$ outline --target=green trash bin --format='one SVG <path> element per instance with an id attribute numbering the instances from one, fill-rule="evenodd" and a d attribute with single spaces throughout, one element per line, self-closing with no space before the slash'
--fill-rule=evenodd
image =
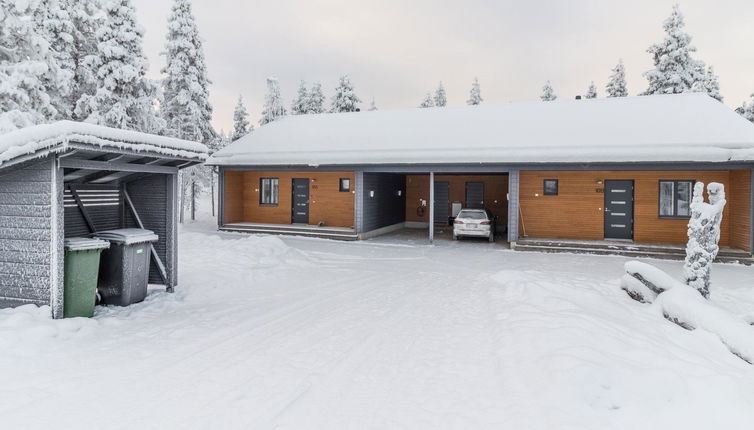
<path id="1" fill-rule="evenodd" d="M 103 250 L 109 247 L 109 242 L 104 240 L 88 238 L 69 238 L 64 241 L 65 256 L 64 265 L 64 317 L 92 317 L 94 312 L 100 259 L 100 255 Z"/>

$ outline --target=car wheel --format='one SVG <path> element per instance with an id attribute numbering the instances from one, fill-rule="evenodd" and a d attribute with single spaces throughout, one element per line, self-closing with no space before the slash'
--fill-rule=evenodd
<path id="1" fill-rule="evenodd" d="M 453 240 L 458 240 L 459 238 L 457 235 L 453 235 Z"/>

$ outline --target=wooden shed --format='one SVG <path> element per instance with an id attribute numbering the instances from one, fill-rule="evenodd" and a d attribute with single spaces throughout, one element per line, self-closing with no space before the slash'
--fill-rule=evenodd
<path id="1" fill-rule="evenodd" d="M 50 305 L 53 317 L 58 318 L 63 316 L 64 238 L 86 236 L 96 231 L 120 228 L 139 227 L 154 231 L 159 237 L 152 250 L 149 279 L 150 283 L 163 285 L 171 292 L 177 284 L 177 222 L 179 195 L 178 173 L 180 169 L 203 162 L 208 157 L 208 149 L 200 143 L 83 123 L 62 121 L 55 123 L 35 126 L 0 135 L 0 307 L 10 307 L 25 304 Z"/>

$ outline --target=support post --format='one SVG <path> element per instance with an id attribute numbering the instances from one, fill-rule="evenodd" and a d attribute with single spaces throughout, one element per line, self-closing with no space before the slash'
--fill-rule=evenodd
<path id="1" fill-rule="evenodd" d="M 191 220 L 195 222 L 196 216 L 196 185 L 195 180 L 192 180 L 191 187 L 192 198 L 191 205 Z"/>
<path id="2" fill-rule="evenodd" d="M 434 203 L 435 197 L 434 176 L 434 172 L 430 172 L 429 185 L 430 189 L 429 198 L 429 238 L 430 244 L 433 244 L 434 238 Z"/>
<path id="3" fill-rule="evenodd" d="M 516 169 L 509 171 L 508 182 L 509 186 L 508 195 L 508 239 L 511 249 L 514 249 L 519 237 L 519 222 L 520 206 L 519 195 L 520 171 Z"/>

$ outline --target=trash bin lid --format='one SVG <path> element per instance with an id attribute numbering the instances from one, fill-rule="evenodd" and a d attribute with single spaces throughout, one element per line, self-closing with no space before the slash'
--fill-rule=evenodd
<path id="1" fill-rule="evenodd" d="M 68 238 L 64 240 L 64 249 L 70 251 L 80 251 L 89 250 L 104 249 L 109 248 L 110 244 L 108 241 L 102 240 L 95 238 L 76 237 L 74 238 Z"/>
<path id="2" fill-rule="evenodd" d="M 121 243 L 127 245 L 149 242 L 154 242 L 158 240 L 158 236 L 152 231 L 144 229 L 132 228 L 126 228 L 124 229 L 118 229 L 99 232 L 95 233 L 93 236 L 97 238 L 107 240 L 114 243 Z"/>

